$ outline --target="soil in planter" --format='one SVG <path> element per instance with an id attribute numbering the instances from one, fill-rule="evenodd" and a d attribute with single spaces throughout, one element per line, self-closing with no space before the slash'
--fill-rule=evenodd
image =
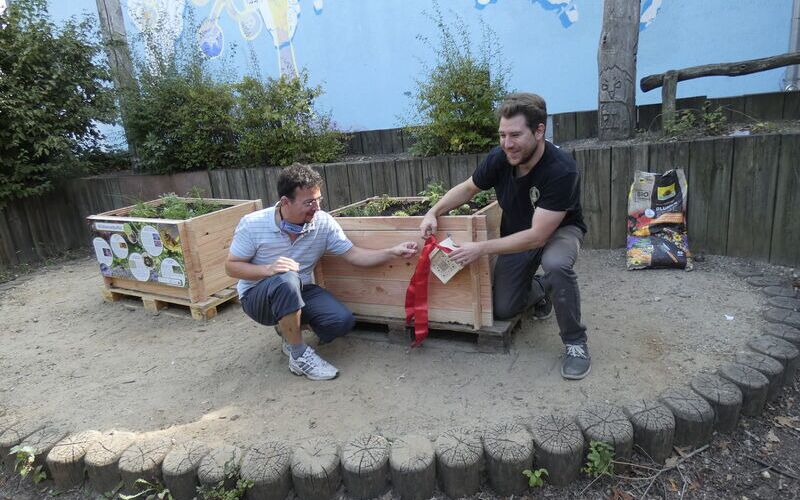
<path id="1" fill-rule="evenodd" d="M 426 200 L 416 201 L 404 200 L 383 195 L 364 204 L 340 211 L 334 215 L 341 217 L 388 216 L 423 216 L 444 194 L 444 187 L 440 184 L 432 184 L 429 189 L 419 194 L 425 196 Z M 493 189 L 478 194 L 467 203 L 450 211 L 445 215 L 471 215 L 488 205 L 497 198 Z"/>
<path id="2" fill-rule="evenodd" d="M 187 194 L 195 200 L 187 201 L 178 197 L 173 193 L 163 195 L 160 199 L 161 203 L 157 205 L 149 205 L 143 202 L 137 203 L 128 215 L 132 217 L 151 218 L 156 218 L 176 220 L 185 220 L 214 212 L 223 208 L 220 204 L 203 198 L 192 193 Z"/>

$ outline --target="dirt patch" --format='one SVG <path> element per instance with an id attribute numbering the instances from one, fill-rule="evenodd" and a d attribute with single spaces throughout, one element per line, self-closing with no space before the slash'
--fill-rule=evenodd
<path id="1" fill-rule="evenodd" d="M 734 259 L 709 256 L 694 272 L 667 270 L 625 272 L 624 251 L 582 251 L 577 267 L 583 296 L 583 318 L 589 329 L 593 372 L 584 382 L 562 381 L 559 372 L 562 350 L 554 317 L 541 323 L 526 318 L 514 336 L 510 354 L 483 354 L 456 340 L 439 340 L 414 351 L 386 342 L 383 335 L 360 332 L 319 348 L 321 354 L 340 368 L 342 375 L 332 382 L 316 383 L 291 375 L 274 330 L 255 324 L 234 304 L 222 309 L 220 315 L 206 323 L 191 320 L 187 312 L 150 314 L 135 303 L 103 303 L 99 291 L 101 282 L 96 263 L 86 258 L 39 274 L 0 294 L 0 322 L 5 326 L 0 357 L 1 403 L 35 420 L 48 421 L 73 429 L 122 429 L 140 432 L 156 431 L 199 438 L 210 445 L 247 443 L 266 435 L 285 438 L 290 444 L 321 433 L 342 440 L 357 432 L 378 432 L 390 439 L 411 431 L 434 437 L 446 427 L 509 420 L 527 421 L 544 412 L 571 413 L 588 400 L 622 401 L 656 393 L 673 383 L 686 381 L 694 372 L 727 362 L 763 325 L 764 297 L 731 272 L 744 264 Z"/>

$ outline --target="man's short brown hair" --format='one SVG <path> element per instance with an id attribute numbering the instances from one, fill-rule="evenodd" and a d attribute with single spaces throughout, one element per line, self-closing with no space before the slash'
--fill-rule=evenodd
<path id="1" fill-rule="evenodd" d="M 535 131 L 540 123 L 546 124 L 547 116 L 547 112 L 545 100 L 537 94 L 529 93 L 511 93 L 506 96 L 498 108 L 497 113 L 498 120 L 501 118 L 509 119 L 521 114 L 525 117 L 527 126 L 531 131 Z"/>
<path id="2" fill-rule="evenodd" d="M 287 198 L 294 199 L 296 188 L 303 189 L 322 186 L 322 179 L 318 172 L 306 165 L 296 163 L 281 170 L 277 181 L 278 197 L 286 196 Z"/>

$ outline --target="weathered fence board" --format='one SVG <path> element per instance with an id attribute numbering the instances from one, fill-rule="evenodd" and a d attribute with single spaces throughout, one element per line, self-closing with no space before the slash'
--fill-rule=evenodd
<path id="1" fill-rule="evenodd" d="M 8 218 L 7 211 L 4 209 L 0 211 L 0 268 L 7 266 L 13 266 L 19 264 L 19 260 L 17 256 L 17 251 L 15 242 L 9 226 L 7 218 Z"/>
<path id="2" fill-rule="evenodd" d="M 347 165 L 347 174 L 349 181 L 350 202 L 359 201 L 375 195 L 373 188 L 370 163 L 364 162 Z"/>
<path id="3" fill-rule="evenodd" d="M 588 228 L 585 240 L 585 245 L 591 248 L 610 248 L 610 194 L 611 156 L 609 148 L 597 149 L 576 150 L 575 156 L 582 179 L 581 202 L 584 219 Z"/>
<path id="4" fill-rule="evenodd" d="M 653 132 L 661 130 L 661 119 L 660 121 L 661 108 L 661 104 L 652 104 L 646 105 L 637 106 L 637 129 Z"/>
<path id="5" fill-rule="evenodd" d="M 395 162 L 392 160 L 388 161 L 371 162 L 370 168 L 372 179 L 372 192 L 379 196 L 385 194 L 392 196 L 398 196 L 399 192 L 398 193 L 397 177 L 395 169 Z"/>
<path id="6" fill-rule="evenodd" d="M 626 246 L 627 235 L 628 193 L 637 171 L 648 171 L 648 144 L 639 145 L 611 147 L 610 194 L 610 248 Z"/>
<path id="7" fill-rule="evenodd" d="M 369 155 L 375 154 L 379 154 L 382 152 L 381 143 L 381 133 L 379 130 L 361 131 L 362 137 L 363 153 Z"/>
<path id="8" fill-rule="evenodd" d="M 689 153 L 688 142 L 670 142 L 666 143 L 653 143 L 649 145 L 649 171 L 657 173 L 663 173 L 668 170 L 680 168 L 688 175 L 689 163 Z"/>
<path id="9" fill-rule="evenodd" d="M 720 107 L 727 122 L 739 122 L 746 121 L 746 118 L 744 114 L 744 100 L 742 96 L 737 97 L 730 97 L 709 99 L 712 111 Z"/>
<path id="10" fill-rule="evenodd" d="M 598 115 L 596 110 L 590 111 L 582 111 L 576 113 L 576 139 L 597 137 L 598 129 Z"/>
<path id="11" fill-rule="evenodd" d="M 348 204 L 352 202 L 350 191 L 350 184 L 348 178 L 348 166 L 344 163 L 326 164 L 324 168 L 328 192 L 328 199 L 327 208 L 332 210 Z"/>
<path id="12" fill-rule="evenodd" d="M 278 178 L 282 167 L 265 167 L 265 173 L 266 180 L 268 187 L 267 189 L 268 199 L 269 206 L 276 204 L 279 199 L 278 192 Z M 324 179 L 324 167 L 321 171 Z"/>
<path id="13" fill-rule="evenodd" d="M 449 157 L 448 163 L 451 182 L 453 186 L 457 185 L 471 177 L 477 166 L 477 155 L 461 155 Z"/>
<path id="14" fill-rule="evenodd" d="M 435 156 L 437 157 L 424 158 L 422 161 L 422 170 L 424 185 L 424 189 L 427 189 L 430 184 L 435 182 L 440 183 L 448 190 L 451 186 L 449 169 L 448 156 Z"/>
<path id="15" fill-rule="evenodd" d="M 688 177 L 688 227 L 690 248 L 693 253 L 707 252 L 713 254 L 725 254 L 727 250 L 727 236 L 730 205 L 730 191 L 733 155 L 733 138 L 697 141 L 690 144 L 690 165 Z"/>
<path id="16" fill-rule="evenodd" d="M 423 178 L 421 161 L 417 159 L 411 159 L 407 160 L 397 160 L 395 164 L 396 166 L 398 189 L 400 196 L 413 196 L 417 195 L 425 188 Z"/>
<path id="17" fill-rule="evenodd" d="M 576 139 L 576 112 L 570 112 L 568 113 L 561 113 L 553 115 L 553 143 L 558 144 Z"/>
<path id="18" fill-rule="evenodd" d="M 244 169 L 244 172 L 248 188 L 248 192 L 246 198 L 240 198 L 243 199 L 261 199 L 262 203 L 262 207 L 270 207 L 270 195 L 269 188 L 266 177 L 266 169 L 262 167 L 254 167 L 252 168 Z M 274 199 L 274 195 L 271 197 Z"/>
<path id="19" fill-rule="evenodd" d="M 193 190 L 198 189 L 201 195 L 205 197 L 211 196 L 211 185 L 209 179 L 208 171 L 194 171 L 190 172 L 186 172 L 170 175 L 173 187 L 172 191 L 179 195 L 184 196 L 190 195 Z"/>
<path id="20" fill-rule="evenodd" d="M 800 153 L 800 135 L 784 135 L 781 140 L 775 211 L 775 218 L 773 222 L 772 241 L 769 262 L 795 267 L 800 266 L 800 232 L 797 221 L 800 214 Z"/>
<path id="21" fill-rule="evenodd" d="M 753 119 L 762 120 L 779 120 L 783 118 L 784 99 L 785 92 L 774 92 L 772 93 L 755 94 L 744 96 L 744 113 Z"/>
<path id="22" fill-rule="evenodd" d="M 786 120 L 795 120 L 800 119 L 800 91 L 796 92 L 787 92 L 784 96 L 784 102 L 782 114 L 782 118 Z"/>
<path id="23" fill-rule="evenodd" d="M 38 260 L 34 246 L 33 238 L 28 224 L 23 204 L 18 202 L 7 206 L 5 210 L 6 213 L 8 226 L 12 241 L 15 241 L 17 263 L 32 263 Z"/>
<path id="24" fill-rule="evenodd" d="M 231 199 L 227 176 L 224 170 L 217 170 L 219 169 L 209 171 L 209 176 L 213 198 Z"/>
<path id="25" fill-rule="evenodd" d="M 727 244 L 728 255 L 755 258 L 769 257 L 771 243 L 780 142 L 780 135 L 767 136 L 739 137 L 734 139 L 734 148 L 731 191 L 731 203 Z"/>
<path id="26" fill-rule="evenodd" d="M 229 199 L 249 199 L 248 184 L 245 169 L 235 168 L 237 169 L 224 169 L 225 174 L 226 172 L 229 191 Z"/>

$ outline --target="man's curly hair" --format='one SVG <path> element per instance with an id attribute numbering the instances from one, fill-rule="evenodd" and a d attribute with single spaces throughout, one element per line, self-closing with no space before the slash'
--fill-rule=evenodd
<path id="1" fill-rule="evenodd" d="M 296 188 L 304 189 L 314 187 L 321 187 L 323 182 L 321 176 L 309 166 L 296 163 L 283 169 L 279 175 L 277 185 L 279 198 L 285 196 L 290 199 L 294 199 Z"/>

